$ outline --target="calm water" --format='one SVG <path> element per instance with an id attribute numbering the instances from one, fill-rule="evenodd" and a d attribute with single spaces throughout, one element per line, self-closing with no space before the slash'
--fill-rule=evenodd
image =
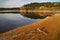
<path id="1" fill-rule="evenodd" d="M 10 30 L 16 28 L 20 26 L 26 25 L 37 21 L 41 19 L 31 19 L 23 16 L 19 14 L 15 14 L 9 13 L 10 14 L 6 13 L 8 14 L 0 14 L 0 33 L 2 33 Z"/>

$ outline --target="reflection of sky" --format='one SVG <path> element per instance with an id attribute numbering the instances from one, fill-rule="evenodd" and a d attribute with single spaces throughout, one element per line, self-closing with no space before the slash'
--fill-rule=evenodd
<path id="1" fill-rule="evenodd" d="M 0 14 L 0 33 L 3 32 L 16 28 L 24 25 L 30 24 L 39 20 L 41 19 L 32 19 L 21 16 L 23 15 L 17 14 Z"/>
<path id="2" fill-rule="evenodd" d="M 0 0 L 0 7 L 19 7 L 25 4 L 33 2 L 60 2 L 60 0 Z"/>

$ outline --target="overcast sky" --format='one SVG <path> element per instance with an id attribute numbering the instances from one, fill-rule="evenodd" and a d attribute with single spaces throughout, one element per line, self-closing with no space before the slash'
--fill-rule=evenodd
<path id="1" fill-rule="evenodd" d="M 3 7 L 19 7 L 25 4 L 33 2 L 60 2 L 60 0 L 0 0 L 0 8 Z"/>

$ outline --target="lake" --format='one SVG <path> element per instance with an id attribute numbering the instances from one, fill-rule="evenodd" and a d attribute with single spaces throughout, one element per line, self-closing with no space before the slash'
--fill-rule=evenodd
<path id="1" fill-rule="evenodd" d="M 41 19 L 33 19 L 25 17 L 19 14 L 7 13 L 2 14 L 4 13 L 0 13 L 0 33 L 7 32 L 8 31 L 16 28 L 22 26 L 29 24 L 30 24 L 39 20 Z"/>

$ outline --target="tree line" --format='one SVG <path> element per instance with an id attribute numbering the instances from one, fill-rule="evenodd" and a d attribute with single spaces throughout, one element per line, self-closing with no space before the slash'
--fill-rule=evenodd
<path id="1" fill-rule="evenodd" d="M 46 2 L 42 3 L 34 2 L 35 3 L 30 3 L 22 6 L 22 7 L 19 8 L 22 9 L 27 9 L 25 10 L 29 9 L 33 9 L 31 10 L 35 9 L 39 9 L 39 7 L 43 6 L 49 8 L 55 8 L 60 9 L 60 2 Z"/>

